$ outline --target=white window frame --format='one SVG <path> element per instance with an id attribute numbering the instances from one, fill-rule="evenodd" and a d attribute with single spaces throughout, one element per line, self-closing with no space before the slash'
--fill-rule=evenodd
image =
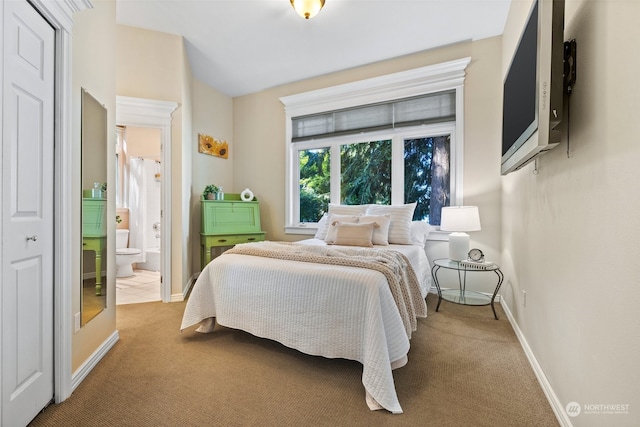
<path id="1" fill-rule="evenodd" d="M 382 135 L 387 135 L 387 139 L 402 138 L 432 134 L 440 126 L 448 131 L 439 134 L 450 133 L 452 137 L 450 150 L 451 160 L 451 205 L 463 205 L 463 167 L 464 81 L 466 68 L 471 59 L 466 58 L 383 76 L 279 98 L 285 107 L 286 121 L 286 186 L 285 233 L 315 235 L 317 224 L 299 223 L 299 167 L 298 150 L 304 147 L 328 146 L 358 139 L 374 140 L 383 139 Z M 366 133 L 366 137 L 359 135 L 323 139 L 326 144 L 320 144 L 320 140 L 292 143 L 292 118 L 301 116 L 371 104 L 439 92 L 448 90 L 456 90 L 456 123 L 445 123 L 402 130 Z M 332 174 L 331 191 L 331 203 L 339 203 L 339 192 L 333 191 L 340 186 Z M 402 204 L 401 196 L 402 192 L 392 192 L 392 204 Z M 393 183 L 398 181 L 396 174 L 404 173 L 401 167 L 397 172 L 394 167 Z M 332 155 L 332 170 L 339 160 L 339 156 Z M 401 145 L 393 143 L 394 147 Z"/>

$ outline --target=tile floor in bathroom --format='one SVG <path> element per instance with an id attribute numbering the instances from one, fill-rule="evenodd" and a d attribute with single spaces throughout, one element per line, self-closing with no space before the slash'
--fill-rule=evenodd
<path id="1" fill-rule="evenodd" d="M 160 272 L 156 272 L 144 270 L 134 269 L 134 276 L 125 278 L 116 278 L 116 305 L 139 303 L 157 301 L 161 301 L 161 295 Z"/>

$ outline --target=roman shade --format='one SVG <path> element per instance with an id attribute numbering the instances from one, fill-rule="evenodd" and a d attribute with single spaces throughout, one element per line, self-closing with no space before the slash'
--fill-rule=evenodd
<path id="1" fill-rule="evenodd" d="M 455 120 L 455 89 L 408 98 L 338 110 L 331 111 L 296 117 L 292 117 L 292 142 L 296 142 L 325 137 L 410 126 Z"/>

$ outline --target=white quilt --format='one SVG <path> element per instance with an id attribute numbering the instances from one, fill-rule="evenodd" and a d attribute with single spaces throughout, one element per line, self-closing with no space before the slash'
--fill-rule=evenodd
<path id="1" fill-rule="evenodd" d="M 211 332 L 215 317 L 220 325 L 246 331 L 254 335 L 274 340 L 305 353 L 330 358 L 343 358 L 358 361 L 363 364 L 362 380 L 366 393 L 367 403 L 371 409 L 386 409 L 393 413 L 402 413 L 397 397 L 391 369 L 405 365 L 410 345 L 408 336 L 384 275 L 378 271 L 337 265 L 317 264 L 235 254 L 223 254 L 207 265 L 195 283 L 184 312 L 181 330 L 201 322 L 200 332 Z M 412 263 L 425 295 L 428 287 L 429 269 L 423 248 L 409 245 L 392 245 L 378 248 L 395 249 L 399 246 Z M 317 243 L 314 238 L 305 243 Z"/>

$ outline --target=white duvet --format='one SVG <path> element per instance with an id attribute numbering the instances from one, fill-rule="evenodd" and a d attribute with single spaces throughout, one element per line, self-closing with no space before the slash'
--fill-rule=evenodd
<path id="1" fill-rule="evenodd" d="M 403 323 L 384 275 L 377 271 L 361 268 L 283 260 L 235 254 L 225 254 L 215 259 L 205 267 L 194 285 L 183 315 L 181 330 L 202 322 L 197 331 L 208 332 L 213 331 L 214 317 L 220 325 L 245 331 L 257 336 L 271 339 L 307 354 L 355 360 L 363 364 L 362 380 L 366 393 L 366 401 L 371 409 L 386 409 L 393 413 L 401 413 L 402 409 L 397 398 L 392 370 L 406 364 L 410 345 Z M 376 247 L 401 251 L 408 257 L 420 282 L 421 292 L 425 296 L 430 283 L 429 263 L 422 247 L 410 245 L 392 245 Z M 299 243 L 306 244 L 324 244 L 322 240 L 310 239 Z"/>

